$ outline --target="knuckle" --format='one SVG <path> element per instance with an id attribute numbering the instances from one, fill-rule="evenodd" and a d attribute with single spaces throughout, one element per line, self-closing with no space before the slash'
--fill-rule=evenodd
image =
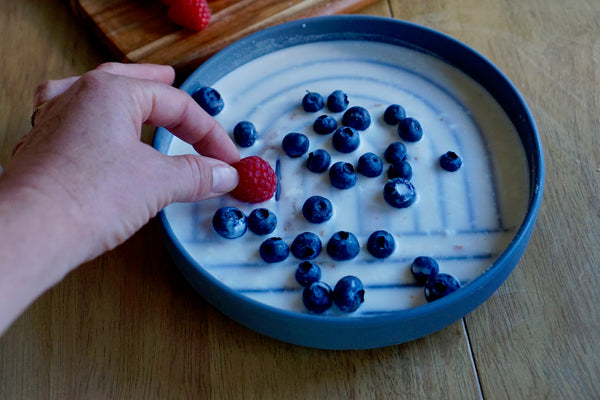
<path id="1" fill-rule="evenodd" d="M 103 84 L 105 80 L 105 73 L 100 70 L 95 70 L 89 71 L 82 75 L 78 82 L 86 86 L 95 86 Z"/>
<path id="2" fill-rule="evenodd" d="M 92 94 L 100 94 L 108 92 L 115 93 L 121 93 L 124 89 L 124 85 L 118 82 L 119 78 L 118 76 L 96 69 L 83 74 L 77 82 L 77 86 L 80 91 L 86 92 Z M 106 97 L 112 97 L 111 95 Z"/>
<path id="3" fill-rule="evenodd" d="M 34 102 L 36 106 L 47 101 L 53 97 L 53 88 L 55 84 L 54 81 L 45 81 L 37 86 L 34 91 L 33 98 L 34 98 Z"/>
<path id="4" fill-rule="evenodd" d="M 116 62 L 106 62 L 99 65 L 95 68 L 96 71 L 100 71 L 107 72 L 111 73 L 118 70 L 120 64 Z"/>

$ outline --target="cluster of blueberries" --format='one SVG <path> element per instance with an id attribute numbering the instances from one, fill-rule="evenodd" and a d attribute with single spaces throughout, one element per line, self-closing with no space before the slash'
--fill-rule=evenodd
<path id="1" fill-rule="evenodd" d="M 303 301 L 308 310 L 317 313 L 322 313 L 331 307 L 334 302 L 343 312 L 352 312 L 357 310 L 364 300 L 364 289 L 361 281 L 356 276 L 347 276 L 339 280 L 333 289 L 327 284 L 321 281 L 321 269 L 314 261 L 321 253 L 323 246 L 319 236 L 311 232 L 303 232 L 296 236 L 290 246 L 282 238 L 275 236 L 269 237 L 260 244 L 259 253 L 262 259 L 269 264 L 283 261 L 291 254 L 301 261 L 295 273 L 296 280 L 305 288 L 303 292 Z M 237 207 L 221 207 L 214 214 L 212 224 L 218 234 L 228 239 L 240 238 L 249 230 L 258 235 L 265 236 L 271 234 L 277 226 L 277 216 L 270 210 L 262 207 L 255 209 L 247 216 Z M 327 253 L 336 261 L 350 260 L 357 256 L 360 251 L 360 245 L 355 235 L 350 232 L 340 231 L 333 234 L 325 246 Z M 333 207 L 329 200 L 321 196 L 315 195 L 306 200 L 302 208 L 303 216 L 312 223 L 323 223 L 330 219 L 333 214 Z M 385 231 L 377 231 L 370 236 L 367 249 L 375 256 L 381 258 L 389 256 L 395 247 L 393 236 Z"/>
<path id="2" fill-rule="evenodd" d="M 365 290 L 361 281 L 356 276 L 347 276 L 339 280 L 333 289 L 326 283 L 321 281 L 321 270 L 313 260 L 321 253 L 323 246 L 319 237 L 310 231 L 298 234 L 290 246 L 280 237 L 270 237 L 261 244 L 259 252 L 264 262 L 273 263 L 285 260 L 291 253 L 301 261 L 295 273 L 296 280 L 303 286 L 303 301 L 308 310 L 317 313 L 322 313 L 335 304 L 344 312 L 355 312 L 364 301 Z M 358 106 L 349 107 L 348 96 L 342 90 L 336 90 L 327 97 L 327 109 L 335 113 L 345 111 L 342 118 L 342 127 L 338 128 L 336 119 L 329 115 L 320 115 L 313 123 L 314 132 L 323 135 L 332 134 L 332 147 L 342 153 L 351 153 L 360 146 L 360 131 L 367 129 L 371 123 L 371 116 L 365 108 Z M 318 149 L 309 153 L 305 165 L 311 172 L 320 173 L 328 171 L 331 184 L 338 189 L 349 189 L 357 183 L 357 172 L 367 177 L 376 177 L 382 175 L 384 165 L 381 157 L 371 152 L 363 154 L 359 159 L 356 168 L 348 162 L 337 162 L 331 165 L 331 156 L 326 150 Z M 405 145 L 400 141 L 389 144 L 382 155 L 390 165 L 387 172 L 389 180 L 384 186 L 383 195 L 386 202 L 397 208 L 407 208 L 416 200 L 416 191 L 410 180 L 412 176 L 412 167 L 406 159 L 407 150 Z M 268 235 L 276 229 L 277 216 L 267 208 L 259 208 L 252 211 L 248 217 L 240 210 L 234 207 L 223 207 L 216 211 L 213 217 L 213 226 L 216 232 L 226 238 L 231 239 L 243 236 L 248 229 L 258 235 Z M 417 282 L 425 286 L 425 296 L 429 302 L 455 291 L 461 284 L 449 274 L 440 274 L 437 262 L 430 257 L 419 257 L 412 262 L 411 270 Z M 400 138 L 409 142 L 416 142 L 422 138 L 423 132 L 418 120 L 408 117 L 402 105 L 393 104 L 384 111 L 384 121 L 390 125 L 397 125 Z M 340 231 L 332 235 L 325 247 L 329 256 L 336 261 L 350 260 L 357 256 L 361 246 L 352 232 Z M 307 221 L 318 225 L 327 221 L 333 216 L 333 207 L 329 199 L 316 195 L 306 200 L 302 208 L 302 214 Z M 394 238 L 388 231 L 378 230 L 370 235 L 367 242 L 367 251 L 376 258 L 385 258 L 391 255 L 395 248 Z M 309 147 L 309 138 L 301 133 L 291 132 L 282 139 L 282 149 L 289 157 L 296 158 L 307 154 Z M 234 127 L 233 138 L 240 147 L 251 147 L 255 142 L 258 134 L 255 127 L 250 121 L 241 121 Z M 306 112 L 317 112 L 325 107 L 325 101 L 320 94 L 308 91 L 301 103 Z M 455 171 L 463 164 L 459 156 L 449 151 L 440 158 L 440 166 L 449 171 Z M 203 94 L 203 99 L 217 99 L 217 107 L 223 108 L 219 94 L 210 92 L 210 96 Z M 209 101 L 204 101 L 203 107 L 209 107 Z"/>

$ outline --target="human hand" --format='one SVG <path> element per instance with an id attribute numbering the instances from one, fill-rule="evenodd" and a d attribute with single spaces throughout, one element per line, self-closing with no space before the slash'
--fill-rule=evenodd
<path id="1" fill-rule="evenodd" d="M 227 164 L 238 161 L 239 153 L 227 133 L 184 92 L 171 86 L 175 75 L 172 68 L 163 66 L 107 63 L 79 77 L 47 82 L 36 89 L 34 105 L 46 104 L 36 115 L 34 127 L 19 143 L 5 169 L 3 178 L 33 190 L 48 206 L 61 205 L 60 220 L 47 223 L 69 224 L 69 229 L 81 239 L 75 252 L 79 255 L 78 263 L 91 259 L 123 242 L 163 208 L 173 202 L 192 202 L 222 194 L 237 186 L 237 172 Z M 142 123 L 164 127 L 193 146 L 201 155 L 165 156 L 140 140 Z"/>

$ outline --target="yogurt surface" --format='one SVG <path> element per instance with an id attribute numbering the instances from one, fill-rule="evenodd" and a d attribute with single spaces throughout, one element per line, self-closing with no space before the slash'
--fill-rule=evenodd
<path id="1" fill-rule="evenodd" d="M 259 155 L 273 166 L 280 165 L 280 197 L 260 204 L 242 203 L 228 196 L 192 204 L 172 204 L 165 209 L 165 215 L 175 235 L 185 250 L 207 271 L 228 286 L 257 301 L 290 311 L 307 312 L 301 300 L 302 287 L 295 281 L 294 274 L 300 260 L 291 255 L 283 262 L 267 264 L 259 256 L 258 247 L 267 237 L 279 236 L 290 245 L 298 234 L 308 231 L 317 234 L 325 245 L 333 233 L 342 230 L 353 232 L 361 243 L 361 251 L 354 260 L 337 262 L 330 258 L 324 249 L 315 260 L 322 270 L 322 280 L 332 287 L 343 276 L 355 274 L 365 285 L 365 301 L 356 313 L 344 314 L 333 307 L 326 314 L 347 316 L 384 313 L 418 306 L 426 302 L 422 286 L 417 286 L 410 272 L 410 264 L 418 255 L 436 258 L 442 272 L 455 276 L 464 287 L 485 272 L 513 239 L 527 211 L 530 182 L 525 152 L 515 129 L 505 112 L 483 87 L 457 69 L 434 57 L 411 49 L 383 43 L 359 41 L 325 41 L 289 47 L 258 58 L 232 71 L 212 85 L 223 97 L 226 106 L 216 118 L 229 133 L 240 120 L 250 121 L 257 127 L 258 139 L 252 147 L 240 150 L 242 156 Z M 356 186 L 342 191 L 331 186 L 327 173 L 317 174 L 307 170 L 305 163 L 309 152 L 324 148 L 332 157 L 332 162 L 345 161 L 355 165 L 362 154 L 372 152 L 381 156 L 388 144 L 399 140 L 406 145 L 418 199 L 407 209 L 394 209 L 383 200 L 383 187 L 387 180 L 387 162 L 381 176 L 369 179 L 359 174 Z M 343 113 L 332 113 L 327 108 L 315 113 L 306 113 L 300 105 L 307 90 L 320 93 L 324 98 L 337 89 L 347 92 L 351 106 L 360 105 L 369 111 L 373 122 L 368 129 L 360 132 L 361 145 L 349 155 L 336 151 L 331 144 L 331 135 L 319 135 L 311 128 L 315 119 L 322 114 L 334 115 L 340 127 Z M 279 225 L 270 236 L 258 236 L 249 231 L 241 238 L 231 240 L 222 238 L 213 229 L 211 223 L 214 212 L 222 206 L 235 206 L 248 215 L 254 208 L 267 207 L 277 215 Z M 383 122 L 383 111 L 391 104 L 402 104 L 408 116 L 417 119 L 423 127 L 423 138 L 416 143 L 402 142 L 395 127 Z M 317 194 L 328 198 L 333 204 L 334 216 L 324 224 L 312 224 L 304 219 L 301 209 L 305 199 Z M 386 230 L 393 234 L 396 244 L 395 252 L 386 259 L 376 259 L 366 249 L 367 237 L 376 230 Z M 303 157 L 291 159 L 281 149 L 281 140 L 289 132 L 303 132 L 310 140 L 309 150 Z M 454 151 L 463 159 L 463 165 L 456 173 L 442 170 L 437 160 L 447 151 Z M 195 153 L 194 148 L 174 137 L 167 154 Z"/>

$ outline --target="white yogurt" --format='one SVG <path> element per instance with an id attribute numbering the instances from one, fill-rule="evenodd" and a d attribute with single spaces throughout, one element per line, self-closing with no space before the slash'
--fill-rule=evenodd
<path id="1" fill-rule="evenodd" d="M 221 94 L 227 105 L 216 118 L 230 133 L 237 122 L 244 120 L 254 122 L 260 136 L 252 147 L 241 150 L 242 156 L 259 155 L 275 166 L 277 159 L 281 164 L 281 197 L 256 205 L 242 203 L 228 196 L 192 204 L 174 204 L 164 210 L 174 233 L 185 249 L 204 268 L 224 283 L 251 298 L 282 309 L 306 312 L 301 300 L 302 287 L 293 278 L 299 261 L 292 255 L 282 263 L 268 264 L 261 260 L 257 249 L 265 238 L 249 232 L 239 239 L 227 240 L 214 233 L 211 222 L 215 210 L 226 205 L 238 207 L 248 215 L 255 208 L 266 207 L 277 213 L 278 225 L 272 236 L 282 237 L 289 245 L 298 234 L 307 230 L 319 234 L 324 246 L 335 231 L 343 230 L 355 233 L 361 244 L 361 252 L 355 260 L 336 262 L 323 251 L 316 261 L 322 269 L 322 280 L 333 286 L 344 275 L 356 275 L 365 285 L 365 302 L 354 315 L 405 309 L 426 303 L 422 286 L 416 286 L 410 271 L 411 260 L 423 255 L 435 258 L 440 266 L 440 271 L 454 275 L 465 286 L 486 271 L 512 240 L 526 213 L 530 183 L 525 153 L 514 126 L 496 101 L 477 83 L 454 67 L 421 52 L 382 43 L 355 41 L 331 41 L 295 46 L 263 56 L 231 72 L 213 85 Z M 389 104 L 401 104 L 409 116 L 418 119 L 424 130 L 423 140 L 415 143 L 405 143 L 413 170 L 412 181 L 418 194 L 418 201 L 407 209 L 394 209 L 384 201 L 382 193 L 387 178 L 385 172 L 379 178 L 367 178 L 359 174 L 357 186 L 341 191 L 329 185 L 328 173 L 316 174 L 305 168 L 306 156 L 291 160 L 281 149 L 281 139 L 291 131 L 305 133 L 310 139 L 309 152 L 321 148 L 331 153 L 332 162 L 347 161 L 355 165 L 361 154 L 373 152 L 381 156 L 389 143 L 400 140 L 396 128 L 383 123 L 383 112 Z M 361 105 L 371 113 L 372 124 L 361 136 L 360 148 L 351 154 L 342 154 L 333 149 L 330 135 L 322 136 L 312 131 L 312 124 L 318 116 L 326 113 L 335 116 L 340 126 L 343 113 L 332 114 L 326 108 L 316 113 L 305 113 L 300 103 L 307 90 L 320 93 L 325 98 L 337 88 L 349 94 L 350 106 Z M 326 224 L 311 224 L 302 217 L 301 208 L 305 200 L 316 193 L 333 202 L 334 216 Z M 392 232 L 397 247 L 389 259 L 375 259 L 366 249 L 367 237 L 380 228 Z M 454 173 L 443 171 L 438 164 L 439 156 L 450 150 L 456 152 L 463 160 L 463 167 Z M 194 153 L 192 147 L 174 137 L 168 154 Z M 341 314 L 335 307 L 326 313 Z"/>

